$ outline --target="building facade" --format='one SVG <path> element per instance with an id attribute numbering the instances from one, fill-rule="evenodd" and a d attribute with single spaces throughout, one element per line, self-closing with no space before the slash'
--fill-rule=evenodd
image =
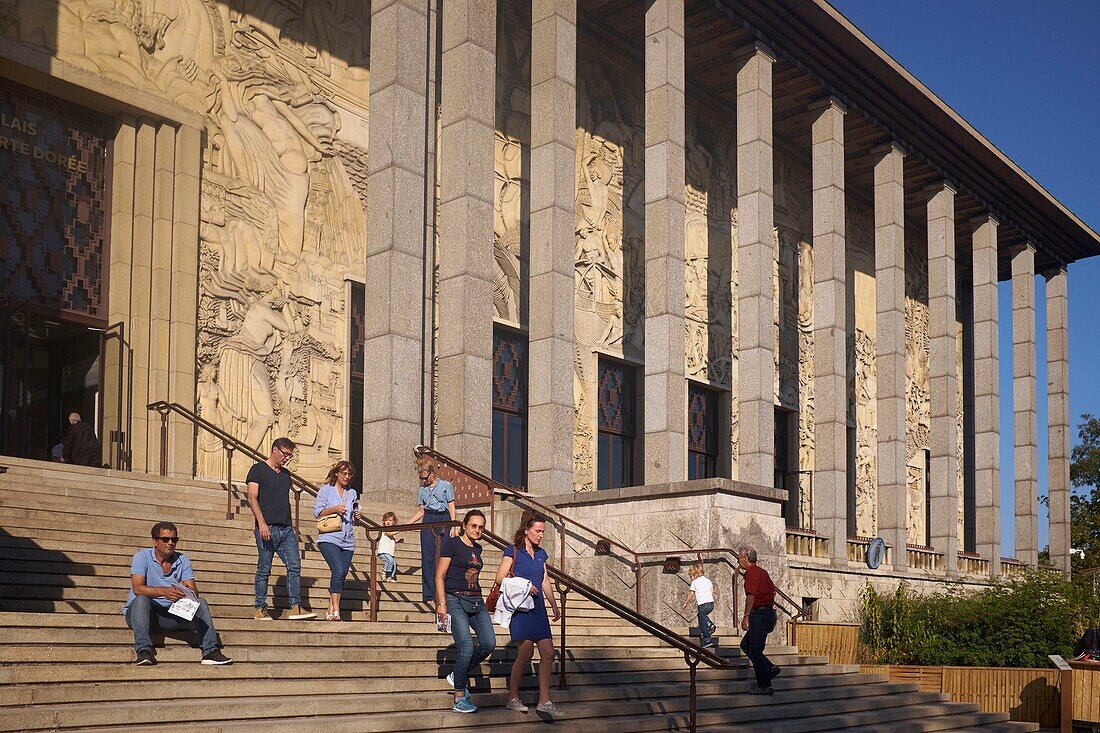
<path id="1" fill-rule="evenodd" d="M 762 513 L 771 554 L 804 598 L 852 599 L 867 541 L 882 536 L 890 551 L 880 578 L 987 580 L 1001 573 L 999 430 L 1011 418 L 1015 434 L 1016 560 L 1037 563 L 1037 444 L 1048 439 L 1051 563 L 1069 570 L 1068 264 L 1100 252 L 1100 238 L 823 1 L 401 0 L 10 0 L 2 8 L 3 262 L 6 288 L 3 451 L 45 457 L 67 409 L 94 414 L 112 466 L 157 471 L 161 422 L 144 405 L 163 398 L 190 407 L 214 426 L 255 447 L 287 434 L 300 445 L 294 468 L 316 479 L 344 455 L 365 466 L 374 495 L 406 496 L 412 445 L 427 444 L 495 478 L 578 507 L 599 507 L 599 490 L 635 486 L 750 491 L 760 506 L 693 505 L 695 513 Z M 168 427 L 170 472 L 222 478 L 227 468 L 221 439 L 181 421 Z M 1013 352 L 998 354 L 998 282 L 1011 280 Z M 702 541 L 643 523 L 635 531 L 662 547 Z M 1038 358 L 1047 359 L 1048 425 L 1037 424 Z M 1046 355 L 1036 354 L 1036 308 L 1047 309 Z M 998 359 L 1012 358 L 1013 385 L 998 384 Z M 1016 414 L 999 415 L 999 392 L 1012 388 Z M 1036 277 L 1046 278 L 1045 303 L 1036 301 Z"/>

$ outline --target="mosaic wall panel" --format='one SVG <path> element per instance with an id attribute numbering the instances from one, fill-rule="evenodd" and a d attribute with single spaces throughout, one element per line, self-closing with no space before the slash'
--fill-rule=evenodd
<path id="1" fill-rule="evenodd" d="M 108 315 L 104 296 L 105 246 L 109 219 L 107 149 L 114 127 L 110 118 L 5 81 L 0 82 L 0 275 L 4 295 L 60 312 L 102 320 Z"/>

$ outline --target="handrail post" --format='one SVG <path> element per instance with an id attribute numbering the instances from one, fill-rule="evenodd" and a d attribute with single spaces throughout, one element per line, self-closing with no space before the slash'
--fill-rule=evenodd
<path id="1" fill-rule="evenodd" d="M 304 551 L 304 543 L 301 536 L 300 529 L 300 503 L 302 492 L 302 488 L 295 486 L 294 489 L 295 498 L 294 515 L 294 531 L 296 536 L 296 540 L 302 544 L 302 548 Z"/>
<path id="2" fill-rule="evenodd" d="M 232 519 L 232 503 L 233 475 L 232 468 L 234 448 L 231 444 L 223 442 L 223 446 L 227 452 L 227 480 L 226 484 L 227 496 L 227 504 L 226 519 Z"/>
<path id="3" fill-rule="evenodd" d="M 371 548 L 369 591 L 370 612 L 369 619 L 372 623 L 377 621 L 379 597 L 379 592 L 377 578 L 377 543 L 381 538 L 381 534 L 376 540 L 369 530 L 365 533 Z"/>
<path id="4" fill-rule="evenodd" d="M 636 598 L 635 611 L 639 614 L 641 614 L 642 604 L 642 582 L 641 561 L 636 554 L 635 559 L 634 566 L 636 582 Z"/>
<path id="5" fill-rule="evenodd" d="M 167 468 L 168 458 L 168 415 L 167 411 L 161 411 L 160 442 L 160 476 L 168 476 Z"/>
<path id="6" fill-rule="evenodd" d="M 490 516 L 489 521 L 489 527 L 490 531 L 495 532 L 496 528 L 495 523 L 496 493 L 496 491 L 490 486 L 489 513 Z"/>
<path id="7" fill-rule="evenodd" d="M 567 573 L 566 562 L 566 523 L 563 517 L 560 522 L 560 532 L 559 537 L 560 549 L 559 553 L 560 557 L 560 568 L 563 573 Z"/>
<path id="8" fill-rule="evenodd" d="M 690 688 L 689 689 L 689 725 L 688 730 L 692 733 L 696 733 L 697 727 L 697 667 L 700 661 L 699 656 L 693 656 L 689 653 L 685 651 L 684 655 L 685 661 L 689 667 Z"/>
<path id="9" fill-rule="evenodd" d="M 567 629 L 566 608 L 567 596 L 569 588 L 560 583 L 556 583 L 560 598 L 560 606 L 561 616 L 560 620 L 559 661 L 559 682 L 558 689 L 563 690 L 568 690 L 566 667 L 566 639 Z"/>

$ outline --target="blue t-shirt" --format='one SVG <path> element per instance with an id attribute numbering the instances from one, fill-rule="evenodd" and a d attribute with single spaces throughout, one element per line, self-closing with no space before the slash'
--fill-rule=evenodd
<path id="1" fill-rule="evenodd" d="M 159 587 L 171 587 L 174 582 L 182 585 L 184 580 L 193 580 L 195 576 L 190 562 L 184 554 L 176 552 L 170 572 L 165 574 L 161 565 L 157 559 L 153 547 L 137 551 L 132 558 L 130 575 L 143 575 L 145 579 L 145 585 Z M 164 597 L 153 597 L 152 601 L 166 608 L 171 606 L 173 602 Z M 123 615 L 136 597 L 131 584 L 128 598 L 122 610 Z"/>
<path id="2" fill-rule="evenodd" d="M 523 549 L 517 551 L 515 546 L 509 545 L 503 551 L 503 556 L 513 558 L 514 563 L 513 572 L 516 577 L 529 580 L 541 593 L 545 570 L 545 565 L 548 560 L 548 554 L 540 547 L 535 549 L 534 558 Z"/>
<path id="3" fill-rule="evenodd" d="M 421 486 L 418 495 L 418 504 L 424 507 L 426 511 L 439 512 L 449 512 L 448 504 L 455 500 L 454 488 L 450 482 L 442 479 L 436 479 L 435 485 L 428 487 Z"/>
<path id="4" fill-rule="evenodd" d="M 316 538 L 317 543 L 330 543 L 347 550 L 354 550 L 355 544 L 354 525 L 352 521 L 353 507 L 357 494 L 353 489 L 345 489 L 343 523 L 341 531 L 326 533 L 319 533 Z M 314 507 L 314 516 L 318 517 L 323 510 L 340 503 L 339 489 L 331 484 L 325 484 L 319 491 L 316 497 Z"/>
<path id="5" fill-rule="evenodd" d="M 482 553 L 482 547 L 476 541 L 470 547 L 459 537 L 449 537 L 442 542 L 440 556 L 450 558 L 451 562 L 444 576 L 444 593 L 481 594 L 482 590 L 479 582 L 480 572 L 483 568 Z"/>

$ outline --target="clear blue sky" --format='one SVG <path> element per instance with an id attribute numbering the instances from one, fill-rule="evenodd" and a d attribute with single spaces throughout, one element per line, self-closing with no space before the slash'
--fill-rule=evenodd
<path id="1" fill-rule="evenodd" d="M 1093 0 L 829 0 L 842 13 L 1092 228 L 1100 231 L 1100 45 L 1100 2 Z M 1077 426 L 1081 413 L 1100 413 L 1100 383 L 1093 377 L 1100 355 L 1100 256 L 1073 264 L 1069 269 L 1071 430 L 1074 445 L 1077 441 Z M 1005 282 L 1000 292 L 1002 555 L 1011 556 L 1014 550 L 1013 428 L 1012 424 L 1010 292 Z M 1046 494 L 1046 444 L 1045 293 L 1040 277 L 1036 290 L 1038 305 L 1039 493 Z M 1046 509 L 1040 508 L 1039 547 L 1047 545 Z"/>

